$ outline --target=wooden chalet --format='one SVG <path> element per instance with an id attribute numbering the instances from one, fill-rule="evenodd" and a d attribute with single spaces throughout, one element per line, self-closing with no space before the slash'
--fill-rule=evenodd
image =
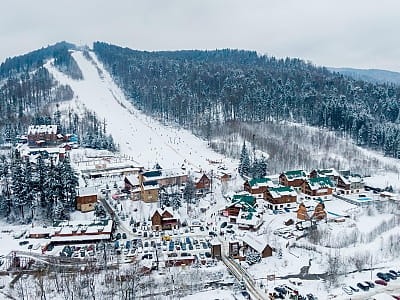
<path id="1" fill-rule="evenodd" d="M 157 209 L 153 214 L 151 218 L 152 224 L 152 229 L 155 230 L 167 230 L 177 228 L 179 227 L 179 218 L 175 217 L 174 216 L 172 211 L 168 209 Z"/>
<path id="2" fill-rule="evenodd" d="M 279 177 L 279 181 L 280 185 L 293 187 L 294 188 L 300 190 L 302 183 L 303 185 L 303 181 L 307 179 L 307 177 L 306 173 L 302 170 L 295 170 L 293 171 L 289 171 L 282 173 Z"/>
<path id="3" fill-rule="evenodd" d="M 309 176 L 310 178 L 323 177 L 328 177 L 334 185 L 336 185 L 339 177 L 340 176 L 339 172 L 335 169 L 334 168 L 331 168 L 327 169 L 315 169 L 310 172 Z"/>
<path id="4" fill-rule="evenodd" d="M 142 183 L 149 181 L 156 181 L 160 187 L 171 185 L 181 185 L 187 182 L 188 175 L 186 171 L 181 169 L 168 169 L 166 170 L 162 169 L 153 170 L 139 173 L 139 182 Z"/>
<path id="5" fill-rule="evenodd" d="M 142 189 L 137 175 L 129 175 L 124 177 L 124 184 L 125 190 L 129 191 L 131 200 L 140 200 L 141 198 Z"/>
<path id="6" fill-rule="evenodd" d="M 342 194 L 351 194 L 356 193 L 363 192 L 365 184 L 363 178 L 360 176 L 354 176 L 348 175 L 350 176 L 345 176 L 341 175 L 338 179 L 337 186 L 337 191 Z"/>
<path id="7" fill-rule="evenodd" d="M 272 256 L 273 248 L 269 245 L 267 240 L 262 238 L 262 237 L 257 236 L 250 232 L 248 232 L 241 238 L 243 243 L 244 251 L 246 253 L 250 252 L 251 253 L 258 253 L 263 258 Z"/>
<path id="8" fill-rule="evenodd" d="M 251 194 L 255 197 L 259 199 L 263 199 L 265 191 L 270 187 L 275 187 L 275 185 L 270 178 L 254 178 L 256 179 L 246 180 L 244 184 L 244 190 Z"/>
<path id="9" fill-rule="evenodd" d="M 97 202 L 97 197 L 98 197 L 96 188 L 94 187 L 84 187 L 86 188 L 82 188 L 78 189 L 78 194 L 75 199 L 76 201 L 77 210 L 79 210 L 83 212 L 93 211 L 95 206 Z"/>
<path id="10" fill-rule="evenodd" d="M 322 201 L 315 207 L 314 213 L 312 217 L 313 219 L 320 220 L 325 219 L 327 218 L 327 214 L 325 210 L 325 206 Z"/>
<path id="11" fill-rule="evenodd" d="M 159 186 L 157 182 L 155 181 L 148 181 L 142 183 L 140 188 L 141 188 L 140 196 L 143 201 L 147 203 L 156 202 L 158 201 L 159 190 Z"/>
<path id="12" fill-rule="evenodd" d="M 306 198 L 316 199 L 331 200 L 333 191 L 334 191 L 335 187 L 333 183 L 331 181 L 329 177 L 312 177 L 314 178 L 309 178 L 304 181 L 301 187 L 301 190 L 303 194 L 307 195 Z"/>
<path id="13" fill-rule="evenodd" d="M 64 136 L 59 133 L 59 127 L 56 125 L 30 125 L 28 128 L 27 138 L 29 146 L 35 146 L 42 147 L 48 145 L 55 145 L 64 142 Z"/>
<path id="14" fill-rule="evenodd" d="M 274 210 L 294 207 L 295 204 L 297 200 L 297 194 L 295 190 L 290 186 L 282 186 L 284 187 L 269 188 L 264 194 L 264 198 L 268 203 L 268 208 Z"/>
<path id="15" fill-rule="evenodd" d="M 211 186 L 211 181 L 209 177 L 204 173 L 203 173 L 201 177 L 197 180 L 196 179 L 195 185 L 197 190 L 204 194 L 205 193 L 209 191 Z"/>
<path id="16" fill-rule="evenodd" d="M 247 211 L 248 210 L 254 210 L 255 200 L 254 196 L 248 195 L 235 195 L 232 199 L 230 204 L 227 205 L 222 211 L 222 215 L 230 218 L 230 222 L 235 223 L 241 209 L 242 210 L 243 209 Z"/>

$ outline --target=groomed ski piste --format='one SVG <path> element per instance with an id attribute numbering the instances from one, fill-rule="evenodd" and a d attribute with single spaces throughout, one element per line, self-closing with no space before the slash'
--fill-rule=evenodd
<path id="1" fill-rule="evenodd" d="M 107 132 L 112 134 L 113 138 L 119 145 L 121 153 L 130 156 L 147 168 L 152 168 L 157 161 L 165 169 L 178 168 L 185 164 L 193 171 L 198 171 L 199 169 L 208 170 L 210 165 L 208 160 L 223 161 L 233 167 L 237 167 L 237 161 L 229 160 L 210 149 L 205 141 L 198 138 L 186 130 L 164 125 L 152 118 L 146 116 L 134 107 L 126 98 L 123 91 L 119 88 L 93 52 L 89 52 L 93 60 L 89 61 L 81 51 L 76 51 L 72 54 L 82 71 L 84 80 L 74 80 L 59 71 L 49 62 L 45 65 L 53 75 L 60 83 L 70 85 L 75 93 L 75 101 L 82 104 L 90 110 L 96 112 L 99 119 L 106 122 Z"/>

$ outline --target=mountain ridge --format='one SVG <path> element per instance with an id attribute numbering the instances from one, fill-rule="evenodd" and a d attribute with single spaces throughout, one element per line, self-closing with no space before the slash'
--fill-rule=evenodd
<path id="1" fill-rule="evenodd" d="M 393 84 L 400 85 L 400 72 L 393 71 L 380 69 L 364 69 L 350 68 L 342 67 L 344 68 L 327 67 L 328 70 L 339 73 L 344 75 L 349 76 L 357 80 L 361 80 L 366 81 L 373 83 L 388 84 Z"/>

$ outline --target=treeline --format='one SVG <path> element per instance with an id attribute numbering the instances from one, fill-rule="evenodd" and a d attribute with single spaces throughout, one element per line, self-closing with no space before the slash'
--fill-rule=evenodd
<path id="1" fill-rule="evenodd" d="M 65 49 L 74 49 L 77 47 L 74 45 L 63 41 L 50 46 L 33 51 L 23 55 L 17 56 L 12 58 L 8 58 L 0 64 L 0 79 L 8 78 L 13 77 L 22 73 L 27 73 L 35 70 L 43 66 L 46 60 L 55 57 L 54 53 L 61 52 Z"/>
<path id="2" fill-rule="evenodd" d="M 354 80 L 339 74 L 332 73 L 325 68 L 318 67 L 298 59 L 277 59 L 273 57 L 258 56 L 256 52 L 234 50 L 155 52 L 136 51 L 96 41 L 93 46 L 95 52 L 135 104 L 145 112 L 167 122 L 176 122 L 207 138 L 213 135 L 212 127 L 228 121 L 247 121 L 258 122 L 287 120 L 335 130 L 353 138 L 357 144 L 381 151 L 389 156 L 400 157 L 399 110 L 400 87 L 392 85 L 380 85 Z"/>
<path id="3" fill-rule="evenodd" d="M 68 48 L 66 47 L 54 51 L 54 65 L 62 72 L 68 75 L 72 78 L 76 80 L 81 80 L 83 79 L 83 75 L 78 65 L 75 60 L 72 56 Z"/>
<path id="4" fill-rule="evenodd" d="M 37 215 L 41 220 L 45 215 L 49 220 L 58 219 L 69 219 L 69 213 L 75 209 L 75 203 L 76 189 L 78 186 L 78 178 L 67 157 L 59 163 L 56 163 L 51 159 L 41 156 L 38 157 L 36 162 L 32 163 L 28 160 L 23 160 L 17 153 L 10 158 L 2 156 L 0 164 L 0 179 L 1 183 L 0 200 L 0 214 L 5 217 L 10 221 L 18 221 L 24 223 L 31 223 Z"/>

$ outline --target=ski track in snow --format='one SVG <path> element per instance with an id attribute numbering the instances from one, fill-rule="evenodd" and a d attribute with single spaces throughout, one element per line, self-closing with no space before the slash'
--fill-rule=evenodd
<path id="1" fill-rule="evenodd" d="M 191 171 L 198 171 L 199 169 L 208 170 L 212 168 L 207 159 L 216 160 L 222 160 L 231 170 L 237 166 L 236 160 L 228 160 L 208 147 L 206 142 L 192 135 L 189 131 L 163 125 L 159 122 L 145 115 L 134 107 L 125 97 L 123 92 L 115 83 L 93 52 L 89 52 L 94 62 L 87 60 L 81 51 L 75 51 L 72 55 L 78 64 L 84 76 L 84 80 L 77 81 L 60 72 L 49 61 L 45 66 L 60 83 L 70 85 L 74 92 L 78 102 L 82 103 L 90 110 L 95 111 L 100 120 L 106 120 L 107 131 L 119 145 L 121 153 L 128 155 L 149 169 L 157 162 L 164 168 L 178 168 L 183 164 L 190 165 Z M 97 71 L 101 69 L 102 75 Z"/>

